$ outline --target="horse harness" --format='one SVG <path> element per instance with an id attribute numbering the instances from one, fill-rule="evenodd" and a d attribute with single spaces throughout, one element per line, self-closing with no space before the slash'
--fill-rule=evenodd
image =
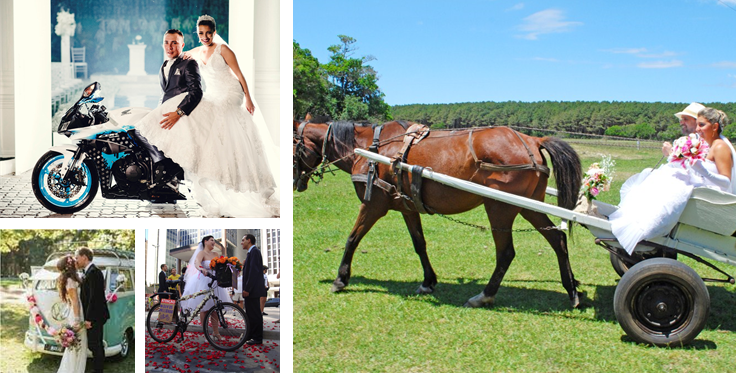
<path id="1" fill-rule="evenodd" d="M 428 136 L 430 131 L 427 126 L 420 124 L 412 124 L 405 132 L 402 148 L 392 157 L 391 168 L 394 174 L 394 185 L 377 177 L 377 163 L 369 160 L 369 169 L 367 174 L 357 174 L 350 176 L 353 182 L 367 183 L 364 197 L 364 201 L 370 201 L 374 185 L 387 192 L 396 199 L 400 199 L 406 208 L 421 213 L 434 214 L 435 212 L 432 208 L 424 204 L 421 195 L 423 167 L 416 165 L 411 167 L 411 180 L 410 189 L 411 197 L 402 192 L 403 170 L 398 166 L 400 161 L 406 163 L 409 150 L 415 145 Z M 473 128 L 469 130 L 467 146 L 479 170 L 498 172 L 533 170 L 539 176 L 541 172 L 549 176 L 550 170 L 547 166 L 537 164 L 534 154 L 518 132 L 512 130 L 526 150 L 530 158 L 530 163 L 515 165 L 498 165 L 482 161 L 478 158 L 473 146 L 472 140 Z M 368 150 L 379 154 L 381 127 L 380 125 L 374 128 L 373 141 Z"/>
<path id="2" fill-rule="evenodd" d="M 323 143 L 321 160 L 318 165 L 303 173 L 299 166 L 300 163 L 295 158 L 293 167 L 294 167 L 297 177 L 293 180 L 295 186 L 298 181 L 309 178 L 312 178 L 313 182 L 318 183 L 323 176 L 325 169 L 330 165 L 324 166 L 326 159 L 327 142 L 332 131 L 332 122 L 328 126 Z M 303 160 L 307 156 L 307 152 L 316 157 L 320 157 L 320 155 L 305 145 L 304 140 L 303 133 L 307 124 L 310 122 L 304 120 L 297 129 L 296 138 L 297 142 L 295 146 L 295 157 Z M 317 177 L 319 179 L 314 180 L 313 176 Z"/>

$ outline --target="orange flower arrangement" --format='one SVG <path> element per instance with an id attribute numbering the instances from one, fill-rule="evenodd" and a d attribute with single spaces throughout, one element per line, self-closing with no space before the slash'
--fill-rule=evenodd
<path id="1" fill-rule="evenodd" d="M 232 265 L 239 270 L 243 267 L 242 266 L 237 257 L 229 257 L 221 256 L 219 257 L 214 259 L 210 261 L 210 267 L 211 269 L 215 269 L 217 265 L 231 264 Z"/>

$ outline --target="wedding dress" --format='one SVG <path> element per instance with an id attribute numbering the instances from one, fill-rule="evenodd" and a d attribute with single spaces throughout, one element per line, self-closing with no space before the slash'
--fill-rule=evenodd
<path id="1" fill-rule="evenodd" d="M 76 333 L 80 339 L 80 346 L 76 349 L 65 349 L 57 373 L 83 373 L 85 369 L 87 357 L 87 342 L 86 329 L 82 327 L 80 331 Z M 82 312 L 81 298 L 78 295 L 77 300 L 79 306 L 80 314 L 78 318 L 74 315 L 74 310 L 71 304 L 69 307 L 69 314 L 64 324 L 72 325 L 72 326 L 79 322 L 83 323 L 84 318 Z M 72 289 L 76 289 L 79 295 L 79 283 L 68 277 L 66 286 L 67 290 Z"/>
<path id="2" fill-rule="evenodd" d="M 699 187 L 705 187 L 717 189 L 729 193 L 736 194 L 736 152 L 728 140 L 722 137 L 730 147 L 734 165 L 732 170 L 730 183 L 724 187 L 702 173 L 690 167 L 684 168 L 678 163 L 668 163 L 655 170 L 648 169 L 628 179 L 621 188 L 621 200 L 618 210 L 609 216 L 613 234 L 630 255 L 640 241 L 663 236 L 669 233 L 677 223 L 681 214 L 684 210 L 694 188 Z M 718 175 L 715 162 L 705 160 L 702 165 L 710 174 Z"/>
<path id="3" fill-rule="evenodd" d="M 200 291 L 209 289 L 209 284 L 212 280 L 208 277 L 203 275 L 195 266 L 195 261 L 197 256 L 203 249 L 201 243 L 198 248 L 194 253 L 188 265 L 185 275 L 185 288 L 182 294 L 182 298 Z M 206 296 L 205 294 L 181 302 L 182 311 L 188 309 L 191 315 Z M 220 301 L 225 302 L 232 302 L 231 298 L 226 288 L 217 286 L 215 291 Z M 215 304 L 210 298 L 199 312 L 204 312 L 210 309 Z M 201 266 L 209 271 L 213 275 L 215 272 L 209 269 L 210 261 L 201 261 Z"/>
<path id="4" fill-rule="evenodd" d="M 220 53 L 223 44 L 219 43 L 207 62 L 197 58 L 205 89 L 202 100 L 188 116 L 182 116 L 170 131 L 162 129 L 159 123 L 163 118 L 163 113 L 173 112 L 187 93 L 183 93 L 166 101 L 143 118 L 136 126 L 148 140 L 185 170 L 185 178 L 190 181 L 194 198 L 209 216 L 254 217 L 270 217 L 279 215 L 278 185 L 276 181 L 278 166 L 278 150 L 271 138 L 262 115 L 257 107 L 253 116 L 244 107 L 244 94 L 240 83 Z"/>

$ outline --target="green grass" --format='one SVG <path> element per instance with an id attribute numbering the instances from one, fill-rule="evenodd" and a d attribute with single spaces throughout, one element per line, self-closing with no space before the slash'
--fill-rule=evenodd
<path id="1" fill-rule="evenodd" d="M 22 281 L 18 278 L 14 278 L 9 277 L 5 278 L 0 278 L 0 287 L 19 287 L 22 285 Z"/>
<path id="2" fill-rule="evenodd" d="M 2 329 L 0 340 L 2 347 L 0 366 L 0 371 L 6 373 L 39 373 L 56 372 L 61 361 L 61 356 L 57 356 L 33 352 L 27 349 L 24 344 L 25 333 L 28 329 L 28 307 L 24 304 L 14 304 L 3 302 L 0 306 L 0 314 Z M 135 372 L 135 346 L 131 345 L 130 355 L 124 359 L 107 358 L 104 365 L 105 372 L 122 373 Z M 87 359 L 87 371 L 91 372 L 92 359 Z"/>
<path id="3" fill-rule="evenodd" d="M 470 309 L 461 307 L 466 300 L 482 291 L 495 265 L 495 250 L 490 234 L 456 224 L 435 216 L 422 216 L 429 256 L 440 281 L 434 294 L 418 296 L 414 292 L 422 280 L 421 267 L 400 214 L 393 211 L 378 222 L 361 243 L 354 257 L 350 284 L 343 293 L 330 293 L 331 282 L 335 279 L 347 236 L 357 216 L 359 204 L 348 175 L 329 176 L 318 186 L 311 184 L 308 191 L 294 195 L 294 370 L 307 372 L 380 371 L 424 372 L 463 371 L 627 372 L 634 371 L 684 371 L 701 372 L 733 370 L 733 349 L 736 345 L 736 286 L 710 283 L 711 311 L 706 328 L 691 346 L 680 348 L 656 348 L 633 343 L 623 333 L 615 319 L 612 301 L 618 277 L 610 266 L 608 252 L 593 245 L 593 235 L 577 226 L 570 247 L 571 266 L 585 294 L 581 309 L 571 309 L 563 287 L 553 251 L 539 233 L 514 233 L 516 257 L 507 273 L 492 308 Z M 612 191 L 601 195 L 603 202 L 618 203 L 618 189 L 628 176 L 646 167 L 653 167 L 661 156 L 658 150 L 640 150 L 576 145 L 585 169 L 605 152 L 617 159 L 617 174 Z M 454 217 L 477 224 L 488 225 L 482 207 Z M 703 276 L 721 277 L 701 265 L 685 260 Z M 530 224 L 519 217 L 514 228 L 531 228 Z M 735 268 L 722 265 L 730 274 Z"/>

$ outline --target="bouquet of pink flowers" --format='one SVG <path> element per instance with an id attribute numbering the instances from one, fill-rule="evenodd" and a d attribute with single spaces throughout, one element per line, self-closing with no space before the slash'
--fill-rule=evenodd
<path id="1" fill-rule="evenodd" d="M 610 156 L 604 156 L 601 163 L 593 163 L 585 174 L 582 183 L 582 190 L 586 198 L 590 201 L 595 200 L 601 191 L 609 191 L 612 180 L 613 180 L 615 161 L 612 160 Z"/>
<path id="2" fill-rule="evenodd" d="M 49 332 L 54 338 L 57 343 L 65 348 L 72 349 L 76 349 L 80 347 L 80 343 L 81 341 L 74 328 L 70 325 L 65 325 L 61 327 L 61 329 L 57 330 L 50 328 Z"/>
<path id="3" fill-rule="evenodd" d="M 680 163 L 684 169 L 688 163 L 691 167 L 695 162 L 697 160 L 705 160 L 709 150 L 707 142 L 701 139 L 695 134 L 690 134 L 690 135 L 682 137 L 674 141 L 672 153 L 670 155 L 668 161 L 671 163 Z"/>

